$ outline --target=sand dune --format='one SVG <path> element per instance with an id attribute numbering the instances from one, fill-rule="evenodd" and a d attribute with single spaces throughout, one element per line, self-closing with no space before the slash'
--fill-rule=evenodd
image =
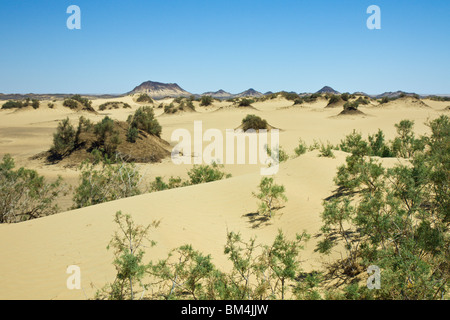
<path id="1" fill-rule="evenodd" d="M 257 201 L 252 195 L 260 180 L 260 165 L 225 165 L 224 170 L 232 174 L 232 178 L 205 184 L 153 193 L 60 213 L 47 217 L 16 224 L 0 225 L 0 299 L 81 299 L 92 298 L 95 290 L 113 279 L 112 253 L 107 251 L 106 247 L 116 227 L 112 220 L 117 210 L 131 214 L 137 223 L 147 224 L 154 220 L 161 220 L 161 225 L 149 237 L 158 242 L 157 246 L 147 250 L 146 260 L 163 258 L 169 250 L 184 244 L 191 244 L 197 249 L 212 256 L 216 264 L 225 269 L 230 267 L 223 253 L 227 230 L 241 232 L 245 240 L 254 235 L 262 243 L 270 243 L 280 228 L 291 238 L 305 229 L 312 235 L 318 234 L 321 223 L 322 201 L 334 191 L 333 179 L 337 167 L 345 161 L 346 153 L 335 151 L 336 159 L 318 157 L 317 151 L 313 151 L 283 163 L 275 177 L 276 182 L 284 185 L 289 200 L 270 222 L 256 227 L 249 217 L 257 210 Z M 292 101 L 277 99 L 253 104 L 259 111 L 257 115 L 283 130 L 280 134 L 280 145 L 292 155 L 300 137 L 309 144 L 316 140 L 336 144 L 355 128 L 365 136 L 382 129 L 389 140 L 396 135 L 394 124 L 403 119 L 414 120 L 416 134 L 428 132 L 424 121 L 438 117 L 445 104 L 426 102 L 429 108 L 412 108 L 399 100 L 395 107 L 381 108 L 370 106 L 360 106 L 360 110 L 371 115 L 366 117 L 334 117 L 340 110 L 325 107 L 326 101 L 319 100 L 305 108 L 284 108 L 292 105 Z M 112 100 L 130 103 L 131 109 L 106 110 L 97 115 L 89 113 L 74 113 L 57 102 L 53 109 L 47 108 L 45 102 L 39 110 L 23 110 L 19 112 L 0 110 L 0 156 L 10 152 L 18 165 L 35 169 L 50 180 L 60 174 L 71 184 L 76 185 L 79 172 L 73 168 L 66 168 L 60 165 L 47 165 L 41 160 L 29 160 L 34 155 L 48 149 L 52 142 L 52 134 L 60 119 L 67 117 L 75 123 L 81 114 L 97 122 L 106 114 L 118 120 L 124 120 L 140 106 L 128 96 L 109 100 L 95 100 L 93 105 L 96 110 L 101 103 Z M 226 102 L 216 102 L 209 108 L 196 106 L 197 112 L 157 118 L 163 128 L 162 137 L 169 142 L 174 129 L 185 128 L 193 134 L 194 121 L 203 120 L 203 131 L 213 127 L 222 131 L 238 127 L 248 111 L 237 108 L 225 108 L 220 112 L 211 112 L 226 105 Z M 174 165 L 168 158 L 159 163 L 138 165 L 151 179 L 158 175 L 168 177 L 172 175 L 185 177 L 190 165 Z M 302 255 L 305 269 L 320 268 L 324 257 L 314 253 L 315 240 L 314 236 Z M 70 265 L 79 265 L 83 290 L 68 290 L 66 268 Z M 70 196 L 60 201 L 64 209 L 70 207 Z M 395 165 L 395 159 L 383 159 L 387 166 Z"/>

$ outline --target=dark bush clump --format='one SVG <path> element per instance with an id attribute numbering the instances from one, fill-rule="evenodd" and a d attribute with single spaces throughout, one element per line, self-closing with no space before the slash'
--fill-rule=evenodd
<path id="1" fill-rule="evenodd" d="M 9 109 L 18 108 L 22 108 L 24 107 L 24 103 L 20 101 L 15 101 L 11 100 L 3 104 L 2 109 Z"/>
<path id="2" fill-rule="evenodd" d="M 213 98 L 210 96 L 202 96 L 200 100 L 200 105 L 203 106 L 208 106 L 212 105 L 213 101 Z"/>
<path id="3" fill-rule="evenodd" d="M 240 107 L 244 107 L 251 106 L 251 105 L 254 101 L 255 100 L 244 98 L 239 102 L 238 106 Z"/>
<path id="4" fill-rule="evenodd" d="M 152 108 L 148 106 L 138 108 L 134 114 L 134 115 L 130 116 L 127 121 L 131 127 L 138 128 L 136 129 L 142 130 L 150 134 L 160 137 L 162 129 L 159 123 L 155 117 L 154 118 L 154 113 Z"/>
<path id="5" fill-rule="evenodd" d="M 141 94 L 136 100 L 137 102 L 152 103 L 154 102 L 152 98 L 145 93 Z"/>
<path id="6" fill-rule="evenodd" d="M 267 121 L 262 119 L 258 116 L 249 114 L 242 121 L 242 126 L 244 131 L 246 131 L 250 129 L 258 130 L 263 129 L 267 129 L 268 125 Z"/>

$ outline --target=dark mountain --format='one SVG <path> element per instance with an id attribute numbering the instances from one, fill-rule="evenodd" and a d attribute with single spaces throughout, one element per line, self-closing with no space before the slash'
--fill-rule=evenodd
<path id="1" fill-rule="evenodd" d="M 341 93 L 328 86 L 324 86 L 323 88 L 316 92 L 317 93 L 328 93 L 335 94 L 337 95 Z"/>
<path id="2" fill-rule="evenodd" d="M 221 89 L 215 92 L 206 92 L 201 95 L 204 96 L 210 96 L 217 99 L 229 99 L 234 97 L 234 95 Z"/>
<path id="3" fill-rule="evenodd" d="M 252 88 L 249 89 L 245 91 L 235 95 L 235 97 L 260 97 L 264 95 L 262 93 L 257 91 Z"/>
<path id="4" fill-rule="evenodd" d="M 182 89 L 177 83 L 163 83 L 150 81 L 146 81 L 136 87 L 130 92 L 127 94 L 146 93 L 151 97 L 156 99 L 160 99 L 166 97 L 190 96 L 192 94 Z"/>

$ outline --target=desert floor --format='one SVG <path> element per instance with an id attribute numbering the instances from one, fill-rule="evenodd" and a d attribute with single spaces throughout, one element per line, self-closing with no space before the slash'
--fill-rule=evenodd
<path id="1" fill-rule="evenodd" d="M 114 279 L 113 255 L 106 248 L 116 228 L 113 218 L 117 210 L 130 214 L 138 224 L 147 224 L 155 220 L 161 220 L 159 228 L 151 231 L 150 238 L 158 242 L 155 247 L 147 249 L 146 261 L 164 258 L 169 250 L 184 244 L 192 244 L 194 248 L 212 256 L 216 265 L 226 270 L 231 265 L 223 253 L 227 231 L 240 232 L 245 240 L 255 236 L 260 243 L 271 244 L 279 228 L 290 238 L 305 230 L 312 236 L 302 255 L 304 271 L 322 268 L 324 263 L 342 255 L 337 248 L 330 256 L 322 256 L 314 251 L 321 225 L 322 202 L 336 189 L 333 180 L 337 167 L 345 162 L 346 152 L 334 151 L 336 158 L 319 157 L 319 152 L 315 150 L 280 164 L 279 172 L 274 176 L 276 183 L 285 185 L 288 201 L 269 222 L 257 225 L 249 219 L 257 210 L 257 200 L 252 196 L 261 178 L 260 171 L 261 165 L 225 165 L 224 171 L 233 174 L 231 178 L 210 183 L 146 194 L 76 210 L 69 210 L 72 203 L 70 194 L 57 200 L 63 212 L 50 216 L 21 223 L 0 225 L 0 299 L 81 299 L 92 298 L 96 290 Z M 447 112 L 443 111 L 449 103 L 423 100 L 427 107 L 415 105 L 401 99 L 384 106 L 371 105 L 359 107 L 366 115 L 336 117 L 342 109 L 326 108 L 325 98 L 304 106 L 292 106 L 292 102 L 280 98 L 252 104 L 258 110 L 236 109 L 227 102 L 215 102 L 213 106 L 207 108 L 196 106 L 197 112 L 171 115 L 162 114 L 162 109 L 154 109 L 162 128 L 162 138 L 170 142 L 172 131 L 183 127 L 193 133 L 194 121 L 203 120 L 203 132 L 210 128 L 219 129 L 225 135 L 225 130 L 237 128 L 246 114 L 253 113 L 267 120 L 270 125 L 280 129 L 280 146 L 292 156 L 300 138 L 310 145 L 314 140 L 336 144 L 355 129 L 366 137 L 382 128 L 387 139 L 393 139 L 396 134 L 394 125 L 404 119 L 414 120 L 416 135 L 429 133 L 425 122 Z M 29 160 L 33 156 L 50 148 L 52 137 L 59 120 L 69 116 L 75 126 L 80 115 L 97 121 L 108 115 L 115 119 L 124 120 L 141 105 L 133 101 L 132 97 L 112 99 L 128 102 L 133 108 L 101 111 L 97 114 L 74 112 L 62 106 L 62 101 L 56 102 L 53 110 L 47 107 L 48 101 L 42 101 L 40 109 L 0 110 L 0 157 L 7 153 L 13 155 L 17 167 L 23 166 L 37 171 L 51 181 L 60 174 L 69 185 L 77 186 L 79 172 L 76 167 L 65 167 L 59 164 L 49 165 L 42 160 Z M 185 178 L 192 165 L 176 165 L 168 158 L 158 164 L 137 164 L 148 181 L 159 175 L 168 178 L 173 175 Z M 70 290 L 65 286 L 69 275 L 65 271 L 70 264 L 81 267 L 82 290 Z M 386 166 L 393 166 L 399 161 L 395 159 L 381 159 Z M 107 100 L 93 100 L 94 109 Z"/>

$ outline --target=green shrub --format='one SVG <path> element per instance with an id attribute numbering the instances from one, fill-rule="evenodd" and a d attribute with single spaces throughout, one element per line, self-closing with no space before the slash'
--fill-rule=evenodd
<path id="1" fill-rule="evenodd" d="M 164 106 L 164 113 L 171 114 L 172 114 L 177 112 L 177 110 L 172 102 L 171 104 L 167 105 Z"/>
<path id="2" fill-rule="evenodd" d="M 67 99 L 64 101 L 64 105 L 72 109 L 77 108 L 77 105 L 76 105 L 72 102 L 69 100 L 76 101 L 77 101 L 83 105 L 85 109 L 89 110 L 93 110 L 92 107 L 92 101 L 91 101 L 86 98 L 81 97 L 79 94 L 75 94 L 77 95 L 73 95 L 70 99 Z M 68 105 L 66 105 L 66 101 L 70 101 L 68 103 Z"/>
<path id="3" fill-rule="evenodd" d="M 110 157 L 114 156 L 118 146 L 121 143 L 119 135 L 119 131 L 115 128 L 115 124 L 113 120 L 106 115 L 101 121 L 94 125 L 94 132 L 97 138 L 96 142 L 98 147 L 107 155 Z"/>
<path id="4" fill-rule="evenodd" d="M 33 99 L 32 102 L 31 106 L 35 109 L 38 109 L 40 105 L 40 104 L 39 100 L 37 100 Z"/>
<path id="5" fill-rule="evenodd" d="M 258 212 L 259 214 L 271 217 L 273 216 L 273 211 L 280 208 L 281 205 L 288 200 L 285 194 L 285 190 L 284 186 L 274 184 L 274 178 L 263 177 L 258 187 L 260 193 L 252 193 L 254 197 L 260 200 Z"/>
<path id="6" fill-rule="evenodd" d="M 74 204 L 73 208 L 75 209 L 133 196 L 141 194 L 141 189 L 142 177 L 135 165 L 136 164 L 123 162 L 119 159 L 115 159 L 116 163 L 113 164 L 108 161 L 102 161 L 101 165 L 97 165 L 85 160 L 80 166 L 80 182 L 75 191 L 73 199 Z"/>
<path id="7" fill-rule="evenodd" d="M 241 107 L 246 107 L 251 106 L 251 105 L 254 101 L 255 100 L 244 98 L 240 100 L 238 106 Z"/>
<path id="8" fill-rule="evenodd" d="M 251 129 L 255 130 L 268 129 L 268 125 L 266 120 L 261 119 L 260 117 L 255 115 L 249 114 L 242 121 L 242 129 L 245 131 Z"/>
<path id="9" fill-rule="evenodd" d="M 344 101 L 348 101 L 350 98 L 350 94 L 348 93 L 345 93 L 341 94 L 340 98 Z"/>
<path id="10" fill-rule="evenodd" d="M 14 223 L 55 214 L 59 207 L 53 203 L 59 194 L 64 192 L 65 187 L 62 183 L 62 178 L 60 177 L 53 183 L 50 184 L 46 182 L 44 177 L 39 175 L 36 171 L 24 168 L 14 170 L 15 166 L 13 158 L 7 153 L 0 164 L 0 223 Z"/>
<path id="11" fill-rule="evenodd" d="M 213 98 L 210 96 L 202 96 L 200 100 L 200 106 L 208 106 L 212 105 L 213 101 Z"/>
<path id="12" fill-rule="evenodd" d="M 355 102 L 361 105 L 365 105 L 369 104 L 369 101 L 367 97 L 361 98 L 363 97 L 359 97 L 356 101 L 355 99 Z"/>
<path id="13" fill-rule="evenodd" d="M 388 145 L 385 143 L 385 139 L 383 131 L 379 129 L 377 133 L 374 135 L 370 135 L 368 136 L 370 151 L 370 155 L 374 156 L 385 157 L 391 157 L 395 156 L 392 152 Z"/>
<path id="14" fill-rule="evenodd" d="M 282 91 L 280 94 L 281 94 L 281 96 L 288 100 L 292 101 L 296 101 L 295 100 L 300 98 L 298 94 L 297 93 L 289 92 Z"/>
<path id="15" fill-rule="evenodd" d="M 193 185 L 202 183 L 206 183 L 223 179 L 223 178 L 227 178 L 231 177 L 231 174 L 227 174 L 221 171 L 222 165 L 218 166 L 215 162 L 211 165 L 195 165 L 192 169 L 188 171 L 189 180 L 189 184 Z"/>
<path id="16" fill-rule="evenodd" d="M 354 111 L 358 110 L 359 105 L 360 104 L 356 101 L 352 102 L 346 102 L 343 107 L 344 110 L 349 111 L 351 110 Z"/>
<path id="17" fill-rule="evenodd" d="M 70 123 L 69 118 L 63 119 L 65 120 L 60 121 L 56 130 L 56 133 L 53 134 L 53 144 L 50 150 L 54 157 L 61 159 L 68 155 L 75 149 L 76 145 L 76 133 L 73 126 Z"/>
<path id="18" fill-rule="evenodd" d="M 266 151 L 269 157 L 270 157 L 276 162 L 274 163 L 279 163 L 287 161 L 289 158 L 289 156 L 285 150 L 280 146 L 272 150 L 271 148 L 266 145 Z"/>
<path id="19" fill-rule="evenodd" d="M 347 158 L 347 166 L 337 172 L 342 176 L 347 176 L 346 182 L 357 181 L 353 186 L 357 194 L 344 192 L 340 189 L 324 203 L 324 210 L 322 214 L 324 239 L 319 243 L 320 252 L 330 252 L 335 245 L 342 244 L 346 251 L 344 257 L 338 261 L 338 266 L 344 273 L 338 277 L 343 281 L 353 279 L 370 265 L 376 265 L 382 270 L 381 277 L 382 287 L 369 293 L 366 287 L 348 286 L 344 291 L 345 298 L 362 298 L 370 296 L 374 299 L 402 300 L 447 299 L 450 275 L 448 271 L 449 254 L 448 249 L 450 242 L 448 221 L 449 213 L 448 207 L 449 151 L 449 135 L 440 135 L 444 132 L 450 132 L 450 122 L 447 117 L 441 117 L 430 124 L 436 131 L 432 130 L 431 136 L 422 138 L 426 146 L 427 152 L 413 153 L 409 163 L 399 164 L 392 168 L 385 169 L 370 158 L 354 155 Z M 402 128 L 406 136 L 410 136 L 411 123 L 403 122 Z"/>
<path id="20" fill-rule="evenodd" d="M 152 108 L 148 106 L 138 108 L 135 113 L 127 120 L 130 126 L 138 129 L 153 135 L 160 137 L 162 129 L 157 119 L 155 118 L 154 113 Z"/>
<path id="21" fill-rule="evenodd" d="M 298 98 L 294 100 L 294 105 L 300 105 L 304 103 L 304 99 L 300 98 Z"/>
<path id="22" fill-rule="evenodd" d="M 138 102 L 151 103 L 155 102 L 153 100 L 148 94 L 144 93 L 142 94 L 140 94 L 138 98 L 135 100 Z"/>
<path id="23" fill-rule="evenodd" d="M 79 105 L 76 100 L 70 99 L 65 99 L 63 103 L 63 106 L 67 107 L 71 109 L 77 109 Z"/>
<path id="24" fill-rule="evenodd" d="M 162 177 L 158 176 L 159 177 L 156 177 L 154 181 L 150 183 L 149 192 L 154 192 L 166 190 L 180 187 L 188 185 L 188 183 L 187 182 L 183 182 L 181 178 L 179 177 L 170 177 L 169 182 L 165 183 Z"/>
<path id="25" fill-rule="evenodd" d="M 149 265 L 142 262 L 144 255 L 144 247 L 154 247 L 157 243 L 147 238 L 150 228 L 157 228 L 159 225 L 159 221 L 154 221 L 147 226 L 136 225 L 131 216 L 118 211 L 116 212 L 114 221 L 118 226 L 120 232 L 115 232 L 113 237 L 107 247 L 108 251 L 111 247 L 114 251 L 114 260 L 113 264 L 116 270 L 116 278 L 112 284 L 108 284 L 96 292 L 95 299 L 120 300 L 135 300 L 136 294 L 140 292 L 142 296 L 145 292 L 146 287 L 142 283 L 144 276 L 149 269 Z"/>
<path id="26" fill-rule="evenodd" d="M 308 149 L 308 148 L 305 142 L 301 139 L 299 139 L 299 143 L 297 147 L 294 150 L 294 151 L 297 156 L 299 156 L 306 153 Z"/>
<path id="27" fill-rule="evenodd" d="M 336 95 L 332 95 L 329 100 L 328 105 L 330 105 L 338 102 L 342 100 L 341 99 L 340 96 Z"/>
<path id="28" fill-rule="evenodd" d="M 137 139 L 139 134 L 139 130 L 135 127 L 131 126 L 130 125 L 127 131 L 126 138 L 126 139 L 128 142 L 135 143 Z"/>
<path id="29" fill-rule="evenodd" d="M 10 100 L 8 101 L 2 105 L 2 109 L 8 109 L 19 108 L 23 108 L 24 106 L 24 104 L 20 101 L 16 101 Z"/>
<path id="30" fill-rule="evenodd" d="M 331 144 L 327 143 L 327 145 L 322 144 L 320 148 L 320 151 L 319 156 L 322 157 L 326 157 L 335 158 L 333 151 L 332 152 L 333 146 Z"/>
<path id="31" fill-rule="evenodd" d="M 384 104 L 389 102 L 392 100 L 388 97 L 387 96 L 383 97 L 380 101 L 380 104 Z"/>

